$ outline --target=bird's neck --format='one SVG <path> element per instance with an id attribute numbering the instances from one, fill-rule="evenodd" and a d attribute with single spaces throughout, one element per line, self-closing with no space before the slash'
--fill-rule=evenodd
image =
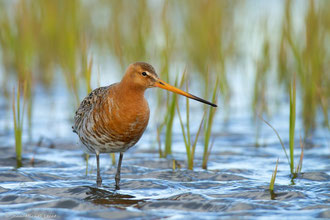
<path id="1" fill-rule="evenodd" d="M 145 99 L 144 98 L 145 88 L 140 87 L 133 84 L 133 83 L 123 81 L 118 84 L 118 96 L 117 96 L 121 101 L 125 101 L 129 103 L 131 102 L 133 103 L 138 102 Z"/>
<path id="2" fill-rule="evenodd" d="M 119 115 L 122 115 L 122 117 L 127 119 L 127 121 L 131 121 L 134 122 L 138 119 L 143 121 L 139 121 L 139 123 L 147 123 L 144 125 L 147 125 L 149 117 L 149 107 L 147 102 L 144 96 L 145 89 L 138 88 L 131 84 L 123 84 L 119 83 L 117 89 L 117 94 L 115 98 L 117 103 L 117 108 L 120 109 Z"/>

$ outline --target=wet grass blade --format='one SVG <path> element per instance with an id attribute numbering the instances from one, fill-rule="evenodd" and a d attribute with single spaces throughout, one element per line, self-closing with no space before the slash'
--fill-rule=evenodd
<path id="1" fill-rule="evenodd" d="M 206 125 L 204 141 L 204 147 L 203 158 L 202 167 L 203 169 L 207 169 L 207 164 L 210 152 L 209 148 L 209 144 L 211 136 L 212 129 L 216 108 L 211 108 L 211 107 L 209 108 L 208 119 Z M 219 81 L 219 78 L 217 78 L 215 86 L 213 90 L 212 101 L 214 103 L 216 103 L 217 97 L 217 93 Z"/>
<path id="2" fill-rule="evenodd" d="M 177 98 L 177 96 L 174 92 L 171 96 L 172 98 L 170 103 L 168 107 L 167 113 L 168 115 L 166 123 L 166 132 L 165 136 L 166 138 L 165 143 L 165 147 L 164 156 L 167 157 L 167 155 L 171 155 L 172 153 L 172 147 L 171 149 L 172 143 L 172 135 L 173 125 L 175 114 Z M 184 78 L 184 74 L 181 79 L 181 81 L 179 87 L 182 87 L 183 82 Z M 177 87 L 178 87 L 178 80 L 177 76 L 175 82 L 174 86 Z"/>
<path id="3" fill-rule="evenodd" d="M 180 123 L 182 131 L 182 133 L 186 149 L 187 158 L 188 164 L 188 169 L 192 170 L 194 166 L 194 161 L 195 151 L 200 133 L 202 129 L 204 122 L 205 117 L 206 115 L 206 110 L 204 113 L 201 122 L 200 122 L 198 130 L 196 134 L 195 139 L 192 145 L 188 141 L 188 137 L 190 137 L 190 131 L 186 133 L 184 124 L 183 123 L 181 115 L 178 104 L 177 106 L 177 110 Z M 188 124 L 187 122 L 187 126 L 189 126 Z M 187 129 L 188 131 L 188 128 Z"/>
<path id="4" fill-rule="evenodd" d="M 301 173 L 302 166 L 304 154 L 304 147 L 301 136 L 300 138 L 300 142 L 301 152 L 299 162 L 296 168 L 296 172 L 297 174 Z"/>
<path id="5" fill-rule="evenodd" d="M 276 178 L 278 165 L 279 159 L 277 159 L 275 168 L 273 173 L 272 174 L 271 180 L 270 182 L 269 189 L 271 193 L 274 191 L 274 186 Z"/>
<path id="6" fill-rule="evenodd" d="M 179 106 L 180 105 L 176 104 L 176 107 L 180 123 L 183 137 L 185 146 L 186 148 L 186 152 L 188 164 L 188 169 L 191 169 L 191 155 L 190 148 L 191 148 L 189 143 L 188 142 L 188 138 L 187 136 L 191 135 L 188 133 L 186 133 L 184 124 L 183 123 L 180 111 Z"/>
<path id="7" fill-rule="evenodd" d="M 87 94 L 91 93 L 92 89 L 91 84 L 91 78 L 93 61 L 92 57 L 87 64 L 87 52 L 86 45 L 84 45 L 82 55 L 82 63 L 83 69 L 84 75 L 83 73 L 85 83 L 86 85 L 86 90 Z M 88 168 L 90 155 L 88 154 L 85 155 L 86 167 L 86 176 L 88 173 Z"/>
<path id="8" fill-rule="evenodd" d="M 85 154 L 85 158 L 86 166 L 85 173 L 86 177 L 88 174 L 88 166 L 89 168 L 88 164 L 89 166 L 89 161 L 90 155 L 86 153 Z"/>
<path id="9" fill-rule="evenodd" d="M 22 129 L 20 125 L 20 110 L 19 97 L 20 99 L 19 92 L 19 87 L 17 90 L 17 96 L 15 100 L 15 89 L 13 89 L 12 110 L 13 112 L 14 132 L 15 138 L 15 145 L 16 157 L 17 167 L 21 167 L 22 163 Z"/>
<path id="10" fill-rule="evenodd" d="M 177 94 L 173 94 L 171 95 L 172 99 L 169 106 L 168 107 L 168 112 L 169 116 L 167 120 L 166 127 L 166 132 L 165 139 L 166 137 L 165 144 L 165 157 L 168 155 L 172 154 L 172 147 L 171 149 L 172 143 L 172 136 L 173 124 L 175 113 L 175 107 L 177 98 Z"/>
<path id="11" fill-rule="evenodd" d="M 212 151 L 214 145 L 215 139 L 212 139 L 211 145 L 210 146 L 206 155 L 206 160 L 205 158 L 206 164 L 208 162 L 210 155 Z M 207 165 L 206 168 L 203 169 L 207 169 Z"/>
<path id="12" fill-rule="evenodd" d="M 169 113 L 167 111 L 164 118 L 164 119 L 161 123 L 161 124 L 157 126 L 157 137 L 158 147 L 159 157 L 161 158 L 165 157 L 164 151 L 165 149 L 164 150 L 162 149 L 161 136 L 162 131 L 167 122 L 169 117 Z"/>
<path id="13" fill-rule="evenodd" d="M 284 151 L 290 167 L 290 172 L 292 176 L 293 180 L 297 175 L 298 171 L 300 172 L 302 166 L 303 152 L 303 147 L 300 157 L 300 161 L 295 171 L 294 166 L 294 144 L 295 128 L 296 108 L 296 78 L 295 73 L 290 87 L 290 108 L 289 129 L 289 141 L 290 159 L 287 153 L 284 145 L 280 136 L 274 127 L 260 116 L 261 115 L 258 115 L 260 119 L 262 119 L 267 125 L 273 129 L 277 136 L 281 144 L 283 151 Z"/>
<path id="14" fill-rule="evenodd" d="M 287 159 L 289 165 L 290 165 L 290 161 L 289 157 L 285 148 L 285 146 L 279 134 L 275 128 L 261 116 L 258 114 L 257 114 L 260 119 L 265 123 L 274 131 L 277 136 L 279 140 L 283 150 Z"/>
<path id="15" fill-rule="evenodd" d="M 93 60 L 94 59 L 90 58 L 87 68 L 85 72 L 85 79 L 87 91 L 88 95 L 92 90 L 91 85 L 91 76 L 92 70 Z"/>
<path id="16" fill-rule="evenodd" d="M 162 126 L 158 126 L 157 129 L 157 136 L 158 150 L 159 156 L 160 158 L 164 157 L 164 156 L 161 143 L 161 137 L 160 139 L 161 134 Z"/>
<path id="17" fill-rule="evenodd" d="M 191 141 L 190 124 L 190 111 L 189 98 L 186 98 L 186 119 L 187 127 L 186 125 L 187 129 L 187 142 L 189 146 L 189 149 L 191 145 Z M 181 82 L 183 82 L 185 80 L 186 68 L 182 77 Z M 188 80 L 186 80 L 186 89 L 187 93 L 189 91 L 188 84 Z"/>
<path id="18" fill-rule="evenodd" d="M 205 111 L 201 121 L 197 132 L 196 135 L 194 142 L 192 146 L 191 156 L 192 160 L 192 168 L 193 168 L 195 152 L 199 136 L 200 136 L 201 131 L 204 124 L 204 122 L 206 115 L 206 111 Z"/>
<path id="19" fill-rule="evenodd" d="M 115 166 L 116 164 L 116 162 L 115 153 L 110 153 L 110 157 L 112 158 L 112 165 Z"/>
<path id="20" fill-rule="evenodd" d="M 187 97 L 186 99 L 186 116 L 187 124 L 185 127 L 181 116 L 181 115 L 179 107 L 178 102 L 176 104 L 176 108 L 178 115 L 181 128 L 185 146 L 186 150 L 187 159 L 188 165 L 188 169 L 193 169 L 193 167 L 191 163 L 192 159 L 191 158 L 191 153 L 190 134 L 190 130 L 189 125 L 190 127 L 189 120 L 189 101 Z M 182 74 L 181 82 L 183 82 L 185 77 L 185 71 L 183 75 Z M 188 93 L 188 82 L 185 83 L 187 83 L 186 90 Z M 186 126 L 187 132 L 186 134 L 185 128 Z"/>
<path id="21" fill-rule="evenodd" d="M 293 79 L 290 90 L 290 121 L 289 136 L 289 140 L 290 158 L 290 168 L 291 174 L 294 174 L 294 145 L 295 131 L 295 127 L 296 109 L 296 77 L 294 73 Z"/>
<path id="22" fill-rule="evenodd" d="M 22 140 L 23 126 L 24 112 L 26 104 L 27 83 L 26 80 L 23 84 L 23 105 L 21 109 L 21 102 L 20 85 L 18 85 L 16 93 L 16 99 L 15 96 L 15 89 L 13 89 L 12 107 L 13 115 L 14 130 L 15 142 L 16 159 L 17 165 L 18 168 L 22 166 Z"/>

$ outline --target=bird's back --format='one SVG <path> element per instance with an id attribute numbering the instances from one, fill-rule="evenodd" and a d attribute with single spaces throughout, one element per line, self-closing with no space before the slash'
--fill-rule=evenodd
<path id="1" fill-rule="evenodd" d="M 106 95 L 107 91 L 110 87 L 114 86 L 116 84 L 112 84 L 112 85 L 104 87 L 100 87 L 92 91 L 89 95 L 84 98 L 79 107 L 75 113 L 74 121 L 74 125 L 72 127 L 74 133 L 80 134 L 77 132 L 81 129 L 83 120 L 90 114 L 93 109 L 102 99 L 102 97 Z"/>

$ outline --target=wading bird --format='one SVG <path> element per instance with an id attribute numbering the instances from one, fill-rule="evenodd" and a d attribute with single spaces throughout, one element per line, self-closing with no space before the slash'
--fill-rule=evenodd
<path id="1" fill-rule="evenodd" d="M 136 144 L 146 129 L 149 119 L 149 107 L 144 95 L 146 88 L 158 87 L 187 97 L 204 103 L 216 107 L 216 105 L 170 85 L 160 79 L 151 65 L 144 62 L 137 62 L 132 64 L 128 67 L 124 76 L 120 82 L 105 87 L 101 87 L 94 90 L 83 100 L 75 114 L 74 121 L 73 130 L 79 137 L 82 146 L 86 153 L 92 154 L 96 154 L 97 170 L 97 178 L 96 182 L 98 187 L 103 183 L 100 175 L 99 158 L 99 153 L 120 153 L 115 180 L 115 188 L 119 189 L 121 165 L 124 152 Z"/>

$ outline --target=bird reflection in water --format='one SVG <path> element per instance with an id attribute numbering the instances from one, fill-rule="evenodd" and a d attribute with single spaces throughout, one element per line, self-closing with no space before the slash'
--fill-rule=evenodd
<path id="1" fill-rule="evenodd" d="M 120 194 L 118 192 L 114 191 L 108 191 L 104 189 L 99 188 L 91 187 L 88 186 L 89 191 L 86 192 L 87 197 L 84 199 L 95 204 L 109 206 L 118 208 L 123 209 L 127 207 L 133 207 L 137 208 L 142 204 L 146 201 L 145 200 L 135 199 L 135 197 L 130 195 Z"/>

